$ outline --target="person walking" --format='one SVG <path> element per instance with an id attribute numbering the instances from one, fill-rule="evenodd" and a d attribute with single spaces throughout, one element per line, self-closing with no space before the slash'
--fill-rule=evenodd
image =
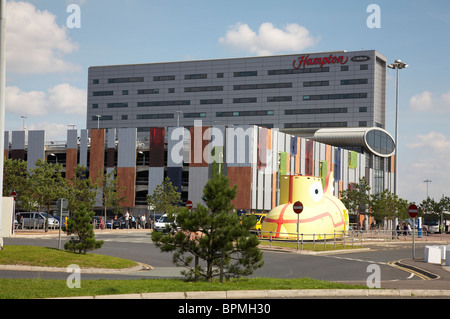
<path id="1" fill-rule="evenodd" d="M 129 223 L 130 215 L 127 209 L 125 216 L 125 228 L 128 229 L 129 229 Z"/>

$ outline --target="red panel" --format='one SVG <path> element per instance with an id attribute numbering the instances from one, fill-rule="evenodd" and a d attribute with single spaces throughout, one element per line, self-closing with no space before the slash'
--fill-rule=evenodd
<path id="1" fill-rule="evenodd" d="M 150 138 L 149 167 L 164 167 L 164 149 L 165 129 L 162 127 L 156 127 L 154 128 L 150 128 Z"/>

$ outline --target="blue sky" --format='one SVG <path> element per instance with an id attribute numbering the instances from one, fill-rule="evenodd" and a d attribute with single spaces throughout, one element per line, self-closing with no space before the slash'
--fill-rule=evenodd
<path id="1" fill-rule="evenodd" d="M 26 1 L 8 1 L 7 72 L 7 101 L 6 130 L 22 129 L 24 115 L 27 129 L 47 129 L 47 140 L 65 139 L 66 125 L 75 124 L 79 130 L 85 128 L 86 91 L 88 67 L 96 65 L 125 64 L 253 56 L 260 54 L 284 54 L 342 50 L 375 49 L 387 57 L 389 62 L 400 58 L 411 66 L 400 72 L 399 164 L 399 196 L 409 200 L 419 202 L 426 197 L 426 185 L 423 181 L 429 178 L 429 196 L 438 199 L 443 195 L 450 196 L 450 129 L 448 123 L 450 115 L 450 58 L 450 1 L 443 0 L 379 1 L 360 1 L 356 0 L 324 1 L 281 0 L 277 1 L 229 0 L 176 0 L 30 0 Z M 395 71 L 387 70 L 387 130 L 394 136 L 395 106 Z M 69 15 L 67 8 L 72 3 L 80 6 L 81 28 L 68 28 L 66 23 Z M 371 3 L 380 7 L 380 28 L 368 28 L 366 19 L 373 13 L 366 10 Z"/>

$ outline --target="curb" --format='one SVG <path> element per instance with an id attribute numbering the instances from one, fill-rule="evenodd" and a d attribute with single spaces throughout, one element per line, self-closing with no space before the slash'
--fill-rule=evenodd
<path id="1" fill-rule="evenodd" d="M 0 265 L 0 270 L 19 271 L 24 271 L 57 272 L 72 272 L 69 267 L 65 268 L 59 267 L 49 267 L 37 266 L 15 265 Z M 130 268 L 118 269 L 113 269 L 91 268 L 81 268 L 81 272 L 84 273 L 98 274 L 99 273 L 122 273 L 138 271 L 143 270 L 151 270 L 154 268 L 149 265 L 141 263 L 137 263 L 138 265 Z"/>
<path id="2" fill-rule="evenodd" d="M 309 290 L 244 290 L 222 291 L 216 291 L 206 292 L 202 291 L 194 292 L 178 292 L 144 293 L 113 295 L 86 296 L 82 297 L 52 298 L 53 299 L 186 299 L 255 299 L 261 299 L 300 298 L 327 297 L 329 298 L 344 297 L 352 297 L 356 298 L 369 297 L 450 297 L 450 290 L 411 290 L 407 289 L 403 290 L 393 289 L 311 289 Z"/>

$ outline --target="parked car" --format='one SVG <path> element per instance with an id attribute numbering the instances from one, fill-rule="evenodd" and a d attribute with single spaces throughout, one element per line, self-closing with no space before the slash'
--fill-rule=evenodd
<path id="1" fill-rule="evenodd" d="M 103 229 L 111 229 L 112 227 L 112 222 L 107 220 L 105 226 L 105 222 L 102 216 L 94 216 L 92 220 L 92 224 L 94 225 L 94 228 L 98 229 L 100 228 L 101 220 L 102 218 L 103 220 Z"/>
<path id="2" fill-rule="evenodd" d="M 160 231 L 165 232 L 169 229 L 168 228 L 169 225 L 174 223 L 175 222 L 171 220 L 167 214 L 165 214 L 161 216 L 161 218 L 154 223 L 154 230 L 156 231 Z"/>
<path id="3" fill-rule="evenodd" d="M 125 221 L 123 217 L 120 217 L 120 218 L 113 220 L 113 221 L 112 225 L 113 229 L 117 229 L 117 228 L 121 229 L 125 228 Z"/>
<path id="4" fill-rule="evenodd" d="M 255 216 L 257 220 L 255 226 L 250 229 L 250 230 L 254 231 L 256 230 L 257 232 L 261 231 L 262 224 L 264 220 L 267 215 L 266 213 L 256 213 L 254 214 L 248 213 L 244 215 L 247 216 Z"/>
<path id="5" fill-rule="evenodd" d="M 44 228 L 45 223 L 46 221 L 47 213 L 39 212 L 21 212 L 22 219 L 24 228 Z M 59 226 L 59 221 L 51 215 L 49 215 L 48 218 L 48 228 L 58 228 Z"/>

